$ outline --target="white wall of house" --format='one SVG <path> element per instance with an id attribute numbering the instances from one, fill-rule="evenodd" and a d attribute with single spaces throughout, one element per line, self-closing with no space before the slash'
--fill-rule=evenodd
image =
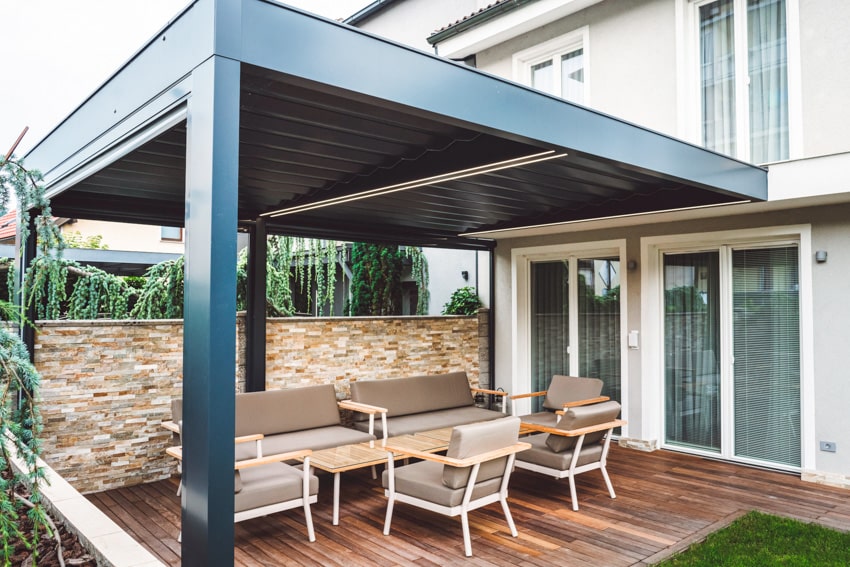
<path id="1" fill-rule="evenodd" d="M 378 17 L 369 18 L 358 24 L 357 27 L 380 36 L 432 53 L 433 49 L 426 39 L 432 33 L 458 18 L 470 14 L 479 8 L 480 0 L 407 0 L 400 2 L 395 2 L 383 10 Z"/>
<path id="2" fill-rule="evenodd" d="M 161 235 L 161 227 L 153 225 L 128 224 L 82 219 L 63 225 L 62 229 L 66 232 L 79 232 L 83 238 L 100 235 L 103 243 L 111 250 L 147 252 L 157 252 L 183 254 L 185 241 L 162 240 Z"/>
<path id="3" fill-rule="evenodd" d="M 623 413 L 629 421 L 622 437 L 641 447 L 664 446 L 664 375 L 662 333 L 659 326 L 663 288 L 659 251 L 728 245 L 789 242 L 799 249 L 800 297 L 800 407 L 802 464 L 798 469 L 805 479 L 850 487 L 850 430 L 846 408 L 850 405 L 850 388 L 846 388 L 846 355 L 850 316 L 846 279 L 850 267 L 850 139 L 847 135 L 850 113 L 845 94 L 850 92 L 850 39 L 842 22 L 850 21 L 850 4 L 841 0 L 787 0 L 787 38 L 790 159 L 769 165 L 769 202 L 572 224 L 496 234 L 495 269 L 495 385 L 510 391 L 529 391 L 525 336 L 521 335 L 528 302 L 527 271 L 521 264 L 538 253 L 614 247 L 619 250 L 623 285 L 621 336 Z M 581 39 L 585 60 L 584 104 L 599 111 L 699 144 L 701 139 L 696 64 L 695 14 L 701 0 L 619 0 L 554 2 L 539 0 L 455 36 L 438 45 L 441 56 L 456 57 L 474 53 L 479 69 L 519 82 L 528 82 L 528 60 L 539 55 L 540 47 Z M 639 348 L 627 348 L 628 331 L 638 332 Z M 836 452 L 821 451 L 820 441 L 834 442 Z M 417 0 L 397 4 L 428 12 Z M 815 262 L 814 252 L 827 251 L 827 262 Z M 466 12 L 450 15 L 447 24 L 470 14 Z M 533 30 L 521 22 L 535 21 Z M 382 23 L 392 27 L 392 17 Z M 634 268 L 622 270 L 632 260 Z"/>

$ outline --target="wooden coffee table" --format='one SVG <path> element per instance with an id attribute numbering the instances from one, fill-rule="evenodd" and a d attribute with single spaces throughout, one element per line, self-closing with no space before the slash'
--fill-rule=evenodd
<path id="1" fill-rule="evenodd" d="M 334 474 L 333 515 L 333 525 L 339 525 L 339 506 L 341 473 L 387 463 L 389 453 L 384 447 L 385 440 L 376 441 L 347 445 L 314 451 L 310 457 L 310 466 Z M 441 433 L 436 433 L 434 437 L 421 433 L 400 436 L 391 438 L 385 441 L 396 447 L 408 448 L 424 452 L 438 452 L 444 450 L 448 447 L 450 435 L 450 427 L 448 437 Z M 402 454 L 393 454 L 394 460 L 404 458 Z"/>

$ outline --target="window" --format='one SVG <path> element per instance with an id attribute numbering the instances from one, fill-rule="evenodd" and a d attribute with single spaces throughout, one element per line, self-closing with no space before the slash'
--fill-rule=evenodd
<path id="1" fill-rule="evenodd" d="M 183 241 L 183 231 L 182 227 L 177 227 L 161 226 L 161 240 L 166 241 Z"/>
<path id="2" fill-rule="evenodd" d="M 696 26 L 701 143 L 707 148 L 756 163 L 766 163 L 789 158 L 789 97 L 787 15 L 786 0 L 711 0 L 691 4 Z"/>
<path id="3" fill-rule="evenodd" d="M 516 80 L 540 90 L 579 104 L 588 104 L 588 85 L 586 72 L 587 62 L 587 27 L 578 30 L 515 54 L 514 59 L 514 76 Z"/>

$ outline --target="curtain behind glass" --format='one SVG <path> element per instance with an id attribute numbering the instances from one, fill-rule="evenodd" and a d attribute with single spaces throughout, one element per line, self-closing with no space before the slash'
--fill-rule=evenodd
<path id="1" fill-rule="evenodd" d="M 732 0 L 719 0 L 699 7 L 699 14 L 701 98 L 703 145 L 707 148 L 732 156 L 736 155 L 735 99 L 735 65 L 733 11 Z"/>
<path id="2" fill-rule="evenodd" d="M 583 49 L 578 49 L 565 54 L 561 58 L 561 97 L 569 101 L 581 104 L 584 104 L 584 62 Z"/>
<path id="3" fill-rule="evenodd" d="M 764 163 L 788 158 L 788 97 L 787 74 L 786 15 L 784 0 L 748 0 L 748 36 L 749 56 L 748 60 L 750 83 L 749 96 L 750 118 L 751 162 Z"/>
<path id="4" fill-rule="evenodd" d="M 531 86 L 534 88 L 544 92 L 551 93 L 553 92 L 554 84 L 554 70 L 551 59 L 532 66 L 531 71 Z"/>
<path id="5" fill-rule="evenodd" d="M 800 466 L 800 355 L 798 251 L 796 247 L 733 251 L 734 357 L 734 401 L 735 455 L 795 466 Z"/>
<path id="6" fill-rule="evenodd" d="M 578 298 L 579 376 L 603 379 L 604 383 L 602 394 L 609 396 L 612 400 L 621 401 L 620 309 L 619 261 L 615 259 L 579 259 L 578 264 L 579 277 Z"/>
<path id="7" fill-rule="evenodd" d="M 720 451 L 720 341 L 719 252 L 664 255 L 665 313 L 664 318 L 666 442 L 713 451 Z"/>
<path id="8" fill-rule="evenodd" d="M 532 307 L 531 324 L 531 383 L 532 391 L 547 390 L 553 376 L 557 374 L 569 375 L 570 363 L 568 351 L 569 337 L 568 263 L 563 260 L 553 262 L 536 262 L 532 264 L 531 275 L 531 303 Z M 541 411 L 542 397 L 532 398 L 534 411 Z"/>

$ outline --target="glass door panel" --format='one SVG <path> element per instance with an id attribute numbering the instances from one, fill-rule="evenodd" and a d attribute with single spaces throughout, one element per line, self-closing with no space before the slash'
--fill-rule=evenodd
<path id="1" fill-rule="evenodd" d="M 532 263 L 531 276 L 531 391 L 547 390 L 553 374 L 569 374 L 570 368 L 569 343 L 569 263 L 565 261 L 538 262 Z M 539 396 L 532 401 L 534 411 L 539 411 L 543 400 Z"/>
<path id="2" fill-rule="evenodd" d="M 736 250 L 732 252 L 734 387 L 734 425 L 735 455 L 793 466 L 800 466 L 800 355 L 798 251 L 796 247 L 766 249 Z"/>
<path id="3" fill-rule="evenodd" d="M 573 257 L 562 260 L 535 262 L 531 265 L 531 362 L 532 391 L 546 390 L 553 376 L 557 374 L 601 378 L 604 382 L 603 393 L 620 402 L 621 381 L 620 374 L 621 355 L 620 326 L 620 299 L 619 260 L 615 258 L 595 258 L 581 259 Z M 543 398 L 535 398 L 532 402 L 533 411 L 539 411 Z M 570 285 L 570 274 L 578 274 L 572 278 L 578 285 Z"/>
<path id="4" fill-rule="evenodd" d="M 578 289 L 578 328 L 579 362 L 578 376 L 599 378 L 604 381 L 603 394 L 614 400 L 620 400 L 621 353 L 620 348 L 620 302 L 619 259 L 578 259 L 579 284 Z"/>
<path id="5" fill-rule="evenodd" d="M 664 346 L 665 368 L 665 433 L 667 443 L 717 452 L 721 449 L 720 393 L 721 378 L 720 369 L 720 334 L 719 251 L 664 255 Z"/>

